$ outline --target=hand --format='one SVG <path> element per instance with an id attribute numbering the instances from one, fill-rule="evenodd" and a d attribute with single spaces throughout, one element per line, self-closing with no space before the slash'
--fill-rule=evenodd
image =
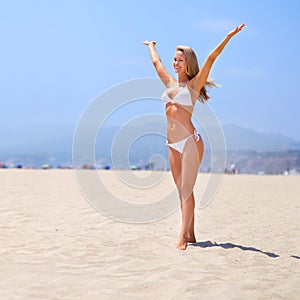
<path id="1" fill-rule="evenodd" d="M 143 42 L 143 44 L 148 46 L 151 45 L 156 45 L 156 41 L 151 41 L 147 40 Z"/>
<path id="2" fill-rule="evenodd" d="M 245 25 L 244 23 L 242 24 L 241 25 L 236 27 L 235 29 L 231 31 L 227 34 L 230 38 L 242 30 L 242 29 Z"/>

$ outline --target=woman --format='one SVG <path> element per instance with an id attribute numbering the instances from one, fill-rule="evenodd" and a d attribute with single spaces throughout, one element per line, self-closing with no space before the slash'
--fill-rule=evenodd
<path id="1" fill-rule="evenodd" d="M 156 41 L 147 41 L 143 42 L 149 49 L 151 58 L 159 77 L 167 88 L 162 97 L 162 101 L 165 103 L 167 120 L 167 141 L 169 152 L 169 159 L 172 175 L 177 187 L 179 194 L 181 206 L 182 219 L 181 228 L 177 245 L 178 249 L 185 250 L 188 243 L 196 243 L 194 231 L 194 211 L 195 203 L 193 191 L 204 150 L 203 142 L 193 125 L 191 119 L 195 103 L 198 98 L 202 102 L 206 102 L 209 98 L 206 91 L 205 85 L 216 85 L 207 79 L 214 62 L 231 38 L 244 28 L 244 23 L 227 34 L 223 40 L 208 56 L 199 70 L 199 67 L 196 55 L 192 49 L 186 46 L 178 46 L 175 53 L 173 63 L 174 70 L 177 75 L 177 80 L 169 74 L 163 65 L 157 52 L 155 47 Z"/>

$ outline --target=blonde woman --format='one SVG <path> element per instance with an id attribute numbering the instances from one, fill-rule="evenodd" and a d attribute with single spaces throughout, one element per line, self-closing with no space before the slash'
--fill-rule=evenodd
<path id="1" fill-rule="evenodd" d="M 173 63 L 174 70 L 177 75 L 177 80 L 167 72 L 161 61 L 156 49 L 156 41 L 147 41 L 143 42 L 149 49 L 151 58 L 158 75 L 166 87 L 166 91 L 162 94 L 162 100 L 165 104 L 166 115 L 167 119 L 167 142 L 169 153 L 169 161 L 173 178 L 178 190 L 180 200 L 182 217 L 181 228 L 177 245 L 178 249 L 185 250 L 188 243 L 195 243 L 196 241 L 194 230 L 194 213 L 195 203 L 193 191 L 204 150 L 203 142 L 200 136 L 197 132 L 191 120 L 194 106 L 197 100 L 204 102 L 209 99 L 206 89 L 207 85 L 216 85 L 208 80 L 209 73 L 214 62 L 231 38 L 244 28 L 244 23 L 229 32 L 223 40 L 208 56 L 201 67 L 199 67 L 195 52 L 189 47 L 185 46 L 177 46 L 175 53 Z"/>

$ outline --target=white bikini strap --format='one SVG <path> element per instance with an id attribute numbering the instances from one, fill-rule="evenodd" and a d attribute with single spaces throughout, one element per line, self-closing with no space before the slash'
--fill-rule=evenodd
<path id="1" fill-rule="evenodd" d="M 200 137 L 196 129 L 194 131 L 194 138 L 197 143 L 200 139 Z"/>

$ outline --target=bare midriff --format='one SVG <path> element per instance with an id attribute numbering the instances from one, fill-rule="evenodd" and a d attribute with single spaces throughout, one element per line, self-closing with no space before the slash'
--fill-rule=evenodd
<path id="1" fill-rule="evenodd" d="M 168 143 L 174 143 L 179 141 L 185 138 L 194 133 L 195 128 L 191 120 L 193 110 L 193 106 L 185 106 L 175 103 L 169 103 L 166 105 L 167 127 L 167 135 Z"/>

